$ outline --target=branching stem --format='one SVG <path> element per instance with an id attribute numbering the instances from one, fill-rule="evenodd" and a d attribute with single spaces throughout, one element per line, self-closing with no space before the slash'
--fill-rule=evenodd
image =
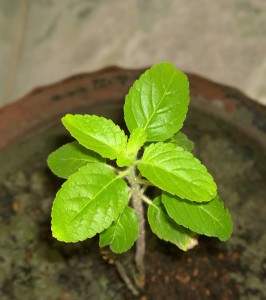
<path id="1" fill-rule="evenodd" d="M 137 180 L 136 173 L 136 169 L 132 168 L 130 173 L 128 174 L 127 178 L 131 187 L 132 193 L 132 203 L 133 207 L 137 213 L 138 214 L 139 222 L 139 233 L 136 244 L 136 251 L 135 260 L 138 272 L 137 276 L 136 281 L 137 286 L 141 289 L 144 289 L 145 283 L 145 269 L 144 265 L 145 245 L 145 224 L 144 211 L 142 199 L 143 194 L 140 186 Z"/>

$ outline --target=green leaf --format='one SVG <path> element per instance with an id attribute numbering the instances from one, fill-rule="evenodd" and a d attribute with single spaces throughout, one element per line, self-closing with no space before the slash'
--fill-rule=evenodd
<path id="1" fill-rule="evenodd" d="M 121 167 L 128 166 L 136 159 L 137 154 L 139 150 L 144 144 L 146 141 L 146 134 L 143 128 L 135 128 L 132 132 L 130 136 L 126 147 L 119 155 L 117 161 L 117 165 Z"/>
<path id="2" fill-rule="evenodd" d="M 162 201 L 165 207 L 167 212 L 171 218 L 175 220 L 175 222 L 195 232 L 209 236 L 219 237 L 218 238 L 223 241 L 228 240 L 232 232 L 232 222 L 230 214 L 228 210 L 224 206 L 223 202 L 222 202 L 217 195 L 213 200 L 209 202 L 199 203 L 191 202 L 183 200 L 176 196 L 171 195 L 164 192 L 162 196 Z"/>
<path id="3" fill-rule="evenodd" d="M 56 150 L 49 155 L 47 162 L 49 167 L 53 173 L 59 177 L 67 179 L 70 175 L 74 173 L 81 167 L 90 163 L 100 162 L 104 162 L 104 159 L 94 152 L 86 149 L 77 142 L 72 142 L 67 144 L 66 144 Z"/>
<path id="4" fill-rule="evenodd" d="M 107 166 L 101 163 L 92 163 L 82 167 L 75 173 L 71 175 L 58 192 L 54 201 L 52 209 L 52 232 L 54 237 L 61 241 L 70 242 L 75 242 L 84 240 L 93 236 L 107 228 L 116 220 L 127 204 L 128 200 L 128 188 L 126 182 L 120 178 Z"/>
<path id="5" fill-rule="evenodd" d="M 100 233 L 100 247 L 103 247 L 109 245 L 111 250 L 116 253 L 120 253 L 125 252 L 131 248 L 136 240 L 138 235 L 138 219 L 137 215 L 133 209 L 127 206 L 116 221 L 108 228 L 104 231 Z"/>
<path id="6" fill-rule="evenodd" d="M 191 153 L 194 148 L 194 143 L 190 140 L 188 138 L 183 132 L 179 131 L 173 137 L 166 142 L 171 143 L 172 143 L 176 145 L 177 146 L 181 147 L 185 150 Z"/>
<path id="7" fill-rule="evenodd" d="M 140 161 L 137 162 L 137 166 L 141 173 L 145 177 L 156 186 L 163 190 L 175 195 L 193 201 L 201 202 L 204 201 L 209 201 L 215 197 L 217 193 L 217 187 L 212 177 L 208 172 L 205 166 L 202 165 L 199 160 L 195 158 L 192 154 L 186 151 L 182 148 L 169 143 L 161 143 L 152 144 L 145 149 L 143 157 Z"/>
<path id="8" fill-rule="evenodd" d="M 172 243 L 184 251 L 188 250 L 191 242 L 194 238 L 195 234 L 189 230 L 178 224 L 171 218 L 170 218 L 162 204 L 160 197 L 157 197 L 153 202 L 148 208 L 148 221 L 150 225 L 151 229 L 159 238 Z"/>
<path id="9" fill-rule="evenodd" d="M 187 77 L 185 74 L 179 71 L 169 62 L 165 62 L 156 65 L 147 70 L 134 84 L 126 97 L 124 108 L 125 121 L 130 132 L 139 127 L 143 128 L 147 134 L 147 141 L 163 141 L 173 136 L 183 125 L 188 108 L 189 100 L 189 85 Z"/>
<path id="10" fill-rule="evenodd" d="M 124 132 L 120 127 L 116 125 L 110 120 L 100 117 L 93 115 L 73 115 L 67 114 L 62 120 L 63 124 L 73 137 L 78 140 L 78 142 L 86 148 L 94 151 L 98 153 L 103 157 L 111 159 L 117 158 L 120 152 L 126 147 L 127 141 L 127 137 Z"/>
<path id="11" fill-rule="evenodd" d="M 129 156 L 133 156 L 135 157 L 140 148 L 143 146 L 146 141 L 146 134 L 143 128 L 136 128 L 132 131 L 127 144 L 127 152 Z"/>

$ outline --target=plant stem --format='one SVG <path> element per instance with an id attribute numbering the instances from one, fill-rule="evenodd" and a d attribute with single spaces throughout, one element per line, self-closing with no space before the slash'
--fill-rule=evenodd
<path id="1" fill-rule="evenodd" d="M 129 290 L 131 290 L 132 294 L 136 296 L 140 295 L 139 294 L 138 290 L 136 288 L 132 283 L 125 270 L 122 264 L 118 261 L 114 261 L 115 266 L 117 270 L 117 271 L 125 283 Z"/>
<path id="2" fill-rule="evenodd" d="M 101 254 L 103 259 L 105 260 L 110 264 L 116 265 L 115 266 L 116 268 L 118 273 L 128 288 L 134 294 L 132 295 L 138 296 L 139 294 L 139 292 L 133 284 L 131 280 L 127 274 L 125 269 L 123 265 L 118 261 L 116 255 L 110 251 L 111 250 L 104 248 L 106 249 L 101 249 Z"/>
<path id="3" fill-rule="evenodd" d="M 153 203 L 147 196 L 143 195 L 142 196 L 142 200 L 145 202 L 149 205 L 155 205 Z"/>
<path id="4" fill-rule="evenodd" d="M 138 272 L 137 276 L 136 281 L 137 286 L 141 289 L 144 289 L 145 283 L 145 270 L 144 266 L 145 244 L 145 224 L 144 211 L 142 199 L 142 195 L 141 188 L 136 179 L 136 172 L 135 168 L 132 168 L 132 170 L 127 177 L 132 189 L 132 203 L 133 207 L 137 213 L 138 214 L 139 222 L 139 233 L 136 244 L 136 249 L 135 260 Z"/>

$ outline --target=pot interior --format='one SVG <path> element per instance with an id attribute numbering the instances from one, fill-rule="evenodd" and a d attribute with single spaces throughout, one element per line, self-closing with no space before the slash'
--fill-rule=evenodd
<path id="1" fill-rule="evenodd" d="M 222 243 L 215 239 L 200 237 L 198 247 L 186 253 L 181 252 L 173 246 L 154 237 L 147 228 L 147 285 L 144 293 L 150 299 L 163 299 L 163 295 L 168 295 L 169 300 L 179 296 L 183 299 L 222 299 L 235 299 L 241 295 L 243 300 L 253 296 L 260 298 L 266 297 L 265 285 L 266 263 L 266 234 L 264 228 L 266 212 L 265 165 L 264 149 L 234 128 L 209 115 L 191 108 L 184 126 L 184 131 L 195 144 L 194 154 L 205 164 L 217 182 L 220 196 L 232 213 L 234 225 L 234 233 L 228 242 Z M 49 153 L 71 139 L 58 119 L 58 124 L 22 140 L 8 148 L 0 157 L 1 166 L 0 175 L 1 182 L 0 195 L 1 206 L 0 213 L 0 266 L 2 275 L 0 277 L 0 299 L 135 299 L 123 284 L 112 266 L 103 261 L 99 252 L 97 238 L 77 244 L 66 244 L 57 242 L 50 235 L 50 212 L 53 199 L 63 181 L 53 176 L 46 166 L 46 160 Z M 110 118 L 123 127 L 122 109 L 120 105 L 110 106 L 94 105 L 87 108 L 85 113 L 101 115 Z M 131 270 L 133 250 L 129 255 L 122 255 L 119 259 Z"/>

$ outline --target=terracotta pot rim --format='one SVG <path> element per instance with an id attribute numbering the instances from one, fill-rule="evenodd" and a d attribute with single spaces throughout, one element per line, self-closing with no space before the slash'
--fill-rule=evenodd
<path id="1" fill-rule="evenodd" d="M 51 84 L 38 87 L 34 89 L 23 97 L 12 103 L 6 105 L 0 108 L 0 134 L 1 138 L 0 145 L 0 152 L 27 134 L 39 125 L 50 121 L 54 122 L 65 113 L 79 107 L 83 107 L 93 105 L 110 105 L 110 97 L 114 105 L 122 105 L 119 99 L 125 96 L 134 80 L 138 78 L 147 68 L 137 69 L 128 69 L 115 66 L 111 66 L 93 72 L 77 74 Z M 192 97 L 191 106 L 206 113 L 211 114 L 235 126 L 266 148 L 266 107 L 249 98 L 237 89 L 224 85 L 215 82 L 192 73 L 185 73 L 189 76 L 191 99 Z"/>

